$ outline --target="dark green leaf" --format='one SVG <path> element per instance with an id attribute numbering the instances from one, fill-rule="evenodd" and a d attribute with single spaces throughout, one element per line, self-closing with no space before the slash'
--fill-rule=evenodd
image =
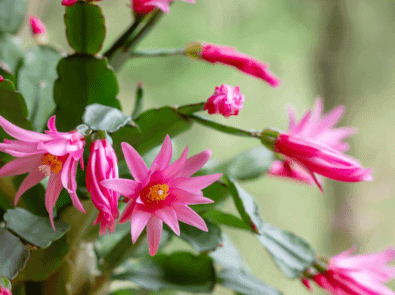
<path id="1" fill-rule="evenodd" d="M 235 182 L 230 179 L 225 175 L 225 178 L 237 209 L 242 218 L 247 225 L 249 225 L 252 230 L 256 233 L 260 234 L 262 230 L 262 227 L 264 223 L 260 214 L 260 210 L 254 198 Z"/>
<path id="2" fill-rule="evenodd" d="M 119 90 L 117 79 L 113 70 L 109 68 L 106 60 L 89 55 L 79 54 L 75 54 L 60 60 L 57 70 L 59 78 L 56 80 L 54 88 L 54 98 L 57 105 L 56 112 L 57 125 L 60 131 L 69 131 L 74 129 L 78 125 L 82 123 L 82 117 L 87 105 L 95 103 L 113 107 L 120 109 L 120 105 L 116 97 Z"/>
<path id="3" fill-rule="evenodd" d="M 104 130 L 108 132 L 112 133 L 118 130 L 122 127 L 126 125 L 130 120 L 131 122 L 131 117 L 123 113 L 119 110 L 115 108 L 95 103 L 86 107 L 85 112 L 83 116 L 83 122 L 88 125 L 91 129 L 96 130 Z"/>
<path id="4" fill-rule="evenodd" d="M 185 131 L 190 128 L 191 122 L 186 118 L 178 114 L 170 107 L 166 106 L 158 109 L 151 109 L 141 114 L 135 121 L 135 122 L 141 129 L 142 136 L 137 149 L 139 153 L 143 154 L 155 147 L 162 144 L 167 133 L 171 138 Z"/>
<path id="5" fill-rule="evenodd" d="M 7 34 L 0 34 L 0 60 L 5 63 L 10 70 L 11 72 L 15 74 L 18 67 L 22 62 L 24 55 L 23 51 L 21 49 L 18 45 L 16 41 L 20 39 L 18 39 L 14 37 L 12 37 Z"/>
<path id="6" fill-rule="evenodd" d="M 202 111 L 203 111 L 204 107 L 206 103 L 207 102 L 202 102 L 204 103 L 199 103 L 187 105 L 181 106 L 177 108 L 178 112 L 184 115 L 189 115 L 195 112 Z"/>
<path id="7" fill-rule="evenodd" d="M 40 183 L 38 183 L 23 193 L 21 197 L 24 205 L 23 207 L 30 211 L 32 213 L 36 215 L 41 216 L 48 218 L 48 213 L 45 207 L 45 190 L 44 186 Z M 26 177 L 26 174 L 22 174 L 20 175 L 16 175 L 13 179 L 14 186 L 18 189 Z"/>
<path id="8" fill-rule="evenodd" d="M 314 251 L 307 242 L 303 239 L 290 232 L 284 231 L 271 225 L 272 224 L 265 223 L 262 229 L 263 233 L 258 238 L 259 240 L 272 256 L 274 260 L 284 274 L 288 277 L 292 279 L 296 278 L 314 262 L 315 256 Z"/>
<path id="9" fill-rule="evenodd" d="M 54 241 L 60 238 L 69 230 L 70 226 L 66 223 L 62 221 L 58 220 L 54 220 L 56 231 L 54 231 L 51 225 L 49 218 L 37 216 L 22 208 L 16 207 L 13 209 L 8 210 L 4 216 L 4 220 L 6 221 L 7 227 L 30 244 L 35 245 L 41 248 L 47 248 Z"/>
<path id="10" fill-rule="evenodd" d="M 128 124 L 122 128 L 111 134 L 111 137 L 113 141 L 113 147 L 117 155 L 119 163 L 120 162 L 124 160 L 124 156 L 122 150 L 121 143 L 124 142 L 128 143 L 133 146 L 136 147 L 142 135 L 140 129 L 137 125 L 133 126 Z M 127 167 L 128 174 L 129 173 L 130 175 L 130 173 Z"/>
<path id="11" fill-rule="evenodd" d="M 179 252 L 169 255 L 157 254 L 153 257 L 141 260 L 136 264 L 132 264 L 125 266 L 126 272 L 114 276 L 114 279 L 121 280 L 129 280 L 143 288 L 151 290 L 176 290 L 196 293 L 198 292 L 211 293 L 214 287 L 216 279 L 212 259 L 205 255 L 194 256 L 193 254 L 186 252 Z"/>
<path id="12" fill-rule="evenodd" d="M 24 245 L 21 240 L 6 229 L 0 229 L 0 243 L 1 247 L 0 256 L 0 275 L 8 278 L 9 279 L 13 279 L 17 276 L 18 272 L 24 268 L 29 257 L 30 252 L 27 246 Z"/>
<path id="13" fill-rule="evenodd" d="M 13 207 L 8 200 L 3 194 L 4 193 L 0 191 L 0 208 L 4 210 L 12 209 Z"/>
<path id="14" fill-rule="evenodd" d="M 244 151 L 238 155 L 229 163 L 227 167 L 227 171 L 228 175 L 236 179 L 242 180 L 253 179 L 258 177 L 267 172 L 275 158 L 275 154 L 266 148 L 262 146 L 257 146 Z"/>
<path id="15" fill-rule="evenodd" d="M 263 282 L 259 279 L 252 275 L 245 272 L 241 270 L 231 270 L 225 269 L 218 273 L 217 276 L 220 284 L 228 288 L 236 291 L 246 295 L 278 295 L 282 294 L 280 291 L 269 285 Z"/>
<path id="16" fill-rule="evenodd" d="M 65 20 L 66 28 L 66 33 L 68 41 L 71 47 L 80 53 L 95 54 L 99 52 L 102 47 L 105 36 L 105 30 L 104 17 L 100 7 L 92 3 L 78 2 L 74 5 L 66 8 Z"/>
<path id="17" fill-rule="evenodd" d="M 34 46 L 27 54 L 18 76 L 18 87 L 25 98 L 29 114 L 29 119 L 33 124 L 35 130 L 41 132 L 45 127 L 49 117 L 53 114 L 56 106 L 53 97 L 53 88 L 57 75 L 56 68 L 58 63 L 61 58 L 61 54 L 56 50 L 49 46 Z"/>
<path id="18" fill-rule="evenodd" d="M 0 0 L 0 34 L 5 32 L 13 34 L 17 33 L 24 19 L 27 6 L 27 0 Z"/>
<path id="19" fill-rule="evenodd" d="M 190 244 L 197 251 L 203 253 L 214 251 L 219 245 L 222 241 L 221 229 L 215 224 L 209 221 L 205 220 L 208 230 L 208 232 L 203 231 L 195 227 L 181 222 L 180 225 L 180 238 L 184 240 Z"/>
<path id="20" fill-rule="evenodd" d="M 215 209 L 211 209 L 213 210 L 210 210 L 204 214 L 204 217 L 208 218 L 214 222 L 216 223 L 223 224 L 228 226 L 242 229 L 247 230 L 251 230 L 251 228 L 241 219 L 229 213 L 225 213 L 221 211 Z"/>
<path id="21" fill-rule="evenodd" d="M 195 211 L 202 213 L 212 209 L 216 207 L 222 203 L 230 196 L 230 192 L 226 185 L 222 182 L 216 181 L 214 183 L 202 190 L 204 197 L 208 198 L 214 201 L 214 203 L 207 204 L 191 205 L 190 207 Z"/>
<path id="22" fill-rule="evenodd" d="M 144 90 L 143 86 L 141 82 L 139 82 L 138 87 L 136 93 L 136 99 L 134 109 L 132 114 L 132 118 L 135 119 L 140 115 L 143 108 L 143 100 Z"/>

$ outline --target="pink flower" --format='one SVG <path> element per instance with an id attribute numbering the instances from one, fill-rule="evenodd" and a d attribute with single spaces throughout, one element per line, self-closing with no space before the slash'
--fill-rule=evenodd
<path id="1" fill-rule="evenodd" d="M 7 289 L 3 287 L 0 287 L 0 295 L 12 295 L 12 294 L 11 290 Z"/>
<path id="2" fill-rule="evenodd" d="M 355 248 L 352 248 L 333 257 L 329 261 L 328 270 L 324 273 L 315 275 L 313 279 L 319 286 L 334 295 L 342 294 L 347 295 L 394 295 L 395 293 L 382 284 L 389 281 L 395 277 L 395 267 L 386 265 L 395 258 L 395 249 L 389 249 L 382 252 L 365 255 L 353 256 L 348 256 L 354 252 Z"/>
<path id="3" fill-rule="evenodd" d="M 62 5 L 67 6 L 72 6 L 76 3 L 77 3 L 78 0 L 63 0 L 62 3 Z M 88 0 L 88 2 L 96 1 L 98 2 L 103 0 Z"/>
<path id="4" fill-rule="evenodd" d="M 105 234 L 108 227 L 110 234 L 114 232 L 115 228 L 115 221 L 119 216 L 119 212 L 117 207 L 119 196 L 119 194 L 99 185 L 102 180 L 109 179 L 118 178 L 118 174 L 117 157 L 110 143 L 109 143 L 104 139 L 100 139 L 93 142 L 90 147 L 90 153 L 86 175 L 86 183 L 87 189 L 90 194 L 95 207 L 100 211 L 94 224 L 101 222 L 100 227 L 100 235 Z"/>
<path id="5" fill-rule="evenodd" d="M 186 54 L 193 57 L 202 59 L 214 64 L 219 63 L 232 66 L 247 74 L 263 80 L 273 87 L 279 86 L 280 80 L 268 70 L 268 65 L 248 55 L 238 52 L 235 48 L 206 43 L 201 44 L 196 42 L 192 42 L 186 45 Z"/>
<path id="6" fill-rule="evenodd" d="M 229 116 L 233 115 L 237 115 L 243 107 L 244 97 L 240 92 L 238 85 L 234 88 L 226 84 L 222 84 L 221 87 L 216 87 L 214 93 L 208 100 L 204 107 L 204 110 L 208 110 L 208 114 L 222 114 L 225 118 L 229 118 Z"/>
<path id="7" fill-rule="evenodd" d="M 157 8 L 168 14 L 170 10 L 170 6 L 169 3 L 175 0 L 132 0 L 132 2 L 131 6 L 133 7 L 133 11 L 138 15 L 145 15 L 151 12 L 156 8 Z M 182 0 L 182 1 L 194 4 L 196 0 Z"/>
<path id="8" fill-rule="evenodd" d="M 17 158 L 0 168 L 0 177 L 29 173 L 22 183 L 15 196 L 15 206 L 23 193 L 49 175 L 45 198 L 46 208 L 49 214 L 52 225 L 55 231 L 53 220 L 53 209 L 63 187 L 68 191 L 72 200 L 74 206 L 79 210 L 85 213 L 81 203 L 76 194 L 77 185 L 76 182 L 76 171 L 79 160 L 83 169 L 83 162 L 82 158 L 85 141 L 84 136 L 75 130 L 68 133 L 58 132 L 55 125 L 55 116 L 51 117 L 48 122 L 48 130 L 43 134 L 32 131 L 26 130 L 12 124 L 4 118 L 0 116 L 0 125 L 4 131 L 17 140 L 9 140 L 5 139 L 4 143 L 0 143 L 0 151 L 7 153 Z"/>
<path id="9" fill-rule="evenodd" d="M 0 81 L 1 83 L 4 79 L 0 74 Z"/>
<path id="10" fill-rule="evenodd" d="M 213 203 L 210 199 L 203 197 L 202 189 L 208 186 L 220 178 L 222 174 L 216 174 L 194 177 L 190 177 L 206 163 L 211 155 L 211 151 L 207 150 L 187 159 L 188 146 L 184 151 L 179 159 L 170 164 L 172 153 L 171 138 L 167 135 L 160 151 L 149 170 L 141 157 L 133 147 L 126 143 L 122 143 L 122 148 L 126 161 L 134 180 L 124 179 L 108 179 L 101 182 L 103 186 L 119 193 L 129 199 L 119 222 L 124 223 L 131 219 L 131 228 L 132 242 L 135 243 L 143 230 L 147 225 L 147 234 L 150 254 L 153 256 L 157 252 L 161 236 L 163 221 L 179 236 L 180 232 L 178 220 L 196 227 L 204 231 L 208 230 L 204 220 L 188 206 L 194 204 Z"/>
<path id="11" fill-rule="evenodd" d="M 296 121 L 292 107 L 288 109 L 289 119 L 289 124 L 288 133 L 283 133 L 278 136 L 275 142 L 274 151 L 283 154 L 285 158 L 284 162 L 275 161 L 269 171 L 271 175 L 281 176 L 290 178 L 308 183 L 316 183 L 322 191 L 322 187 L 314 173 L 320 174 L 324 176 L 338 181 L 355 182 L 372 180 L 371 169 L 364 169 L 357 161 L 350 157 L 343 154 L 349 147 L 347 143 L 341 141 L 355 132 L 355 129 L 350 127 L 337 128 L 333 128 L 343 115 L 344 111 L 344 106 L 339 106 L 321 118 L 323 106 L 323 100 L 318 98 L 312 111 L 307 111 L 298 124 Z"/>
<path id="12" fill-rule="evenodd" d="M 38 34 L 43 35 L 41 34 L 46 34 L 46 28 L 45 26 L 38 17 L 32 16 L 30 16 L 29 19 L 30 24 L 33 35 L 37 35 Z"/>

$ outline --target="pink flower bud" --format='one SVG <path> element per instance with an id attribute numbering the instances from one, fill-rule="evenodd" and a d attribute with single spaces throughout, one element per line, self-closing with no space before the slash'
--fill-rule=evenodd
<path id="1" fill-rule="evenodd" d="M 233 87 L 222 83 L 221 87 L 216 87 L 214 93 L 208 100 L 205 106 L 204 105 L 204 110 L 208 110 L 208 114 L 222 114 L 226 118 L 232 115 L 238 115 L 239 110 L 243 109 L 244 96 L 240 92 L 239 86 Z"/>
<path id="2" fill-rule="evenodd" d="M 157 8 L 168 14 L 170 9 L 169 3 L 175 0 L 132 0 L 132 4 L 131 5 L 133 8 L 134 13 L 138 15 L 145 15 L 151 12 L 156 8 Z M 195 0 L 182 0 L 182 1 L 191 3 L 195 3 Z"/>
<path id="3" fill-rule="evenodd" d="M 4 79 L 0 74 L 0 81 L 1 83 Z"/>
<path id="4" fill-rule="evenodd" d="M 78 1 L 76 0 L 63 0 L 62 3 L 62 5 L 67 6 L 72 6 Z"/>
<path id="5" fill-rule="evenodd" d="M 186 51 L 187 55 L 205 60 L 213 64 L 220 63 L 235 67 L 243 72 L 247 74 L 263 80 L 273 87 L 279 86 L 280 80 L 268 70 L 268 65 L 248 55 L 238 52 L 235 48 L 206 43 L 200 44 L 196 42 L 192 42 L 186 45 Z"/>
<path id="6" fill-rule="evenodd" d="M 44 45 L 48 43 L 48 37 L 45 26 L 38 17 L 34 16 L 30 16 L 29 19 L 30 24 L 33 36 L 37 44 L 42 45 Z"/>

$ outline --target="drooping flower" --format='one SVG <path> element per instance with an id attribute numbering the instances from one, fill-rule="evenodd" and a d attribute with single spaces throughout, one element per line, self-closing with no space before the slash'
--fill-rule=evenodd
<path id="1" fill-rule="evenodd" d="M 7 289 L 3 287 L 0 287 L 0 295 L 12 295 L 12 294 L 11 290 Z"/>
<path id="2" fill-rule="evenodd" d="M 239 86 L 233 87 L 222 83 L 221 87 L 216 87 L 214 93 L 208 100 L 204 107 L 204 110 L 208 110 L 208 114 L 222 114 L 225 118 L 229 118 L 229 116 L 234 115 L 238 115 L 239 111 L 243 108 L 244 96 L 240 92 Z"/>
<path id="3" fill-rule="evenodd" d="M 278 133 L 274 141 L 272 148 L 274 151 L 283 155 L 285 159 L 283 163 L 275 161 L 269 172 L 273 175 L 287 177 L 308 183 L 316 183 L 322 191 L 322 187 L 315 174 L 316 173 L 335 180 L 349 182 L 353 182 L 368 181 L 372 180 L 371 169 L 365 169 L 354 159 L 342 153 L 350 148 L 347 143 L 342 142 L 342 140 L 354 133 L 355 129 L 351 127 L 333 128 L 340 119 L 344 112 L 344 106 L 339 106 L 323 117 L 321 118 L 323 106 L 322 98 L 318 98 L 312 111 L 307 111 L 298 124 L 296 121 L 292 107 L 288 109 L 289 117 L 289 127 L 287 133 Z"/>
<path id="4" fill-rule="evenodd" d="M 117 157 L 110 143 L 105 139 L 100 139 L 93 142 L 90 147 L 90 154 L 87 167 L 86 176 L 86 183 L 87 189 L 90 194 L 95 207 L 100 211 L 94 225 L 100 222 L 100 235 L 105 234 L 108 227 L 110 234 L 114 232 L 115 228 L 115 221 L 119 216 L 119 212 L 117 207 L 119 196 L 119 194 L 100 185 L 101 180 L 118 178 L 118 174 Z"/>
<path id="5" fill-rule="evenodd" d="M 0 143 L 0 151 L 7 153 L 16 158 L 2 167 L 0 170 L 0 177 L 29 173 L 22 183 L 15 196 L 15 206 L 23 193 L 46 177 L 49 176 L 45 197 L 46 208 L 49 214 L 52 226 L 55 229 L 53 221 L 53 209 L 63 187 L 68 191 L 72 200 L 74 206 L 80 211 L 85 213 L 81 203 L 76 193 L 77 186 L 76 179 L 77 164 L 79 160 L 83 170 L 83 160 L 82 158 L 85 141 L 84 136 L 75 130 L 68 133 L 58 132 L 55 125 L 55 116 L 51 117 L 48 122 L 48 129 L 44 134 L 23 129 L 11 123 L 4 118 L 0 116 L 0 125 L 6 132 L 17 140 L 9 140 L 5 139 L 4 143 Z"/>
<path id="6" fill-rule="evenodd" d="M 38 17 L 34 16 L 30 16 L 29 19 L 31 29 L 33 36 L 35 40 L 39 45 L 43 45 L 47 44 L 49 39 L 47 33 L 45 25 L 44 25 Z"/>
<path id="7" fill-rule="evenodd" d="M 395 249 L 387 249 L 386 251 L 364 255 L 348 256 L 356 250 L 352 248 L 329 259 L 328 269 L 323 273 L 319 273 L 314 275 L 313 279 L 317 285 L 334 295 L 394 295 L 395 293 L 382 284 L 395 278 L 395 266 L 385 265 L 395 259 Z"/>
<path id="8" fill-rule="evenodd" d="M 270 86 L 275 87 L 280 86 L 280 80 L 272 73 L 268 69 L 268 65 L 248 55 L 237 51 L 235 48 L 206 43 L 190 42 L 186 47 L 186 54 L 191 57 L 205 60 L 213 64 L 220 63 L 234 67 L 247 74 L 266 81 Z"/>
<path id="9" fill-rule="evenodd" d="M 118 223 L 124 223 L 131 219 L 131 230 L 132 242 L 135 243 L 143 230 L 147 225 L 147 234 L 150 255 L 155 255 L 158 249 L 164 221 L 178 236 L 180 232 L 178 220 L 196 227 L 207 232 L 207 227 L 203 219 L 187 205 L 213 203 L 210 199 L 203 197 L 202 189 L 208 186 L 220 178 L 222 174 L 216 174 L 194 177 L 190 177 L 206 163 L 211 155 L 211 151 L 207 150 L 187 159 L 188 146 L 179 158 L 170 165 L 172 154 L 171 138 L 167 135 L 160 151 L 149 170 L 141 157 L 133 147 L 126 143 L 122 143 L 122 148 L 126 161 L 134 180 L 124 179 L 110 179 L 100 182 L 105 187 L 115 191 L 126 197 L 128 202 Z"/>
<path id="10" fill-rule="evenodd" d="M 170 6 L 169 3 L 175 0 L 132 0 L 132 1 L 131 5 L 135 14 L 140 15 L 145 15 L 151 12 L 156 8 L 157 8 L 168 14 L 170 10 Z M 196 0 L 182 0 L 182 1 L 194 4 Z"/>

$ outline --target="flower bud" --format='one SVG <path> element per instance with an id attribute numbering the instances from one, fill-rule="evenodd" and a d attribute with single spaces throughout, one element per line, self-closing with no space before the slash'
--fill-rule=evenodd
<path id="1" fill-rule="evenodd" d="M 48 37 L 45 25 L 44 25 L 38 17 L 34 16 L 30 16 L 29 19 L 30 25 L 32 32 L 34 38 L 36 43 L 40 45 L 44 45 L 48 43 Z"/>
<path id="2" fill-rule="evenodd" d="M 240 92 L 239 86 L 233 87 L 222 83 L 221 87 L 216 87 L 214 93 L 208 100 L 205 106 L 204 105 L 204 110 L 208 110 L 208 114 L 222 114 L 226 118 L 232 115 L 238 115 L 239 110 L 243 109 L 244 96 Z"/>
<path id="3" fill-rule="evenodd" d="M 4 79 L 0 74 L 0 81 L 1 83 Z"/>
<path id="4" fill-rule="evenodd" d="M 72 6 L 78 1 L 76 0 L 63 0 L 62 3 L 62 5 L 67 6 Z"/>
<path id="5" fill-rule="evenodd" d="M 168 14 L 170 10 L 170 6 L 169 3 L 175 0 L 132 0 L 131 7 L 132 7 L 135 14 L 136 15 L 144 15 L 148 14 L 154 10 L 156 8 L 161 9 L 164 13 Z M 182 1 L 191 3 L 195 4 L 195 0 L 182 0 Z"/>

